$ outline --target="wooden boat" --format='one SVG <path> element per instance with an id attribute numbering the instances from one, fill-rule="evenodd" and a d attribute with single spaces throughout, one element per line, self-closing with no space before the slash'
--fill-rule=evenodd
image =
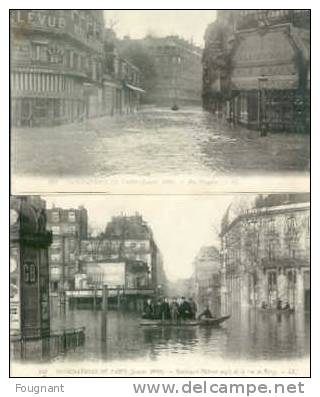
<path id="1" fill-rule="evenodd" d="M 146 319 L 142 319 L 140 322 L 140 326 L 188 326 L 195 326 L 199 325 L 199 321 L 195 320 L 183 320 L 179 321 L 167 320 L 158 320 Z"/>
<path id="2" fill-rule="evenodd" d="M 180 327 L 189 326 L 211 326 L 216 327 L 220 325 L 222 323 L 230 318 L 230 315 L 226 316 L 225 316 L 218 318 L 203 318 L 199 320 L 184 320 L 178 321 L 166 320 L 162 320 L 142 319 L 140 322 L 140 326 L 176 326 Z"/>
<path id="3" fill-rule="evenodd" d="M 227 320 L 232 316 L 228 315 L 227 316 L 223 316 L 218 318 L 202 318 L 199 320 L 199 324 L 202 326 L 212 326 L 216 327 L 223 323 L 223 322 Z"/>

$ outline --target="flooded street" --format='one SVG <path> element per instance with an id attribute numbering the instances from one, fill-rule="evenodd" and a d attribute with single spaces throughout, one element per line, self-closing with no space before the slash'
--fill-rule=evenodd
<path id="1" fill-rule="evenodd" d="M 85 345 L 67 353 L 57 359 L 64 361 L 94 361 L 133 360 L 161 361 L 167 358 L 192 359 L 201 354 L 205 360 L 290 360 L 307 358 L 309 354 L 309 313 L 284 314 L 264 313 L 258 310 L 236 311 L 224 325 L 218 328 L 193 326 L 171 327 L 141 327 L 139 323 L 140 319 L 137 313 L 123 313 L 115 311 L 109 311 L 108 315 L 107 336 L 107 342 L 101 342 L 101 311 L 78 310 L 68 311 L 65 317 L 59 313 L 59 309 L 54 309 L 53 328 L 74 327 L 86 326 L 86 340 Z"/>
<path id="2" fill-rule="evenodd" d="M 199 108 L 184 109 L 174 112 L 167 109 L 146 108 L 133 115 L 110 118 L 93 119 L 81 124 L 50 128 L 21 129 L 12 131 L 12 170 L 14 175 L 50 176 L 97 177 L 110 177 L 118 175 L 160 176 L 173 175 L 209 175 L 287 171 L 307 171 L 309 164 L 309 136 L 283 133 L 270 133 L 265 137 L 260 137 L 259 132 L 224 124 Z"/>

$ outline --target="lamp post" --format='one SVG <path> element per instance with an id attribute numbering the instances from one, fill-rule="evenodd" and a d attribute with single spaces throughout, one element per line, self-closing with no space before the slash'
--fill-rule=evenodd
<path id="1" fill-rule="evenodd" d="M 162 286 L 160 283 L 157 287 L 157 292 L 158 298 L 160 298 L 162 294 Z"/>
<path id="2" fill-rule="evenodd" d="M 266 83 L 269 79 L 264 76 L 262 76 L 258 78 L 258 123 L 260 134 L 260 136 L 266 136 L 267 134 L 265 121 L 266 117 L 265 100 L 265 87 L 263 83 Z"/>

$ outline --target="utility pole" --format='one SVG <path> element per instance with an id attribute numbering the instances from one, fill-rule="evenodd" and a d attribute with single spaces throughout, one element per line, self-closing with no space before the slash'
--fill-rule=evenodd
<path id="1" fill-rule="evenodd" d="M 60 291 L 60 309 L 61 307 L 64 313 L 65 313 L 66 306 L 65 297 L 65 237 L 63 234 L 61 238 L 62 244 L 62 273 Z"/>
<path id="2" fill-rule="evenodd" d="M 105 342 L 107 341 L 107 324 L 108 304 L 108 285 L 103 285 L 102 296 L 102 314 L 101 333 L 101 340 Z"/>
<path id="3" fill-rule="evenodd" d="M 268 78 L 262 76 L 258 78 L 258 123 L 260 132 L 260 136 L 265 136 L 267 135 L 266 126 L 266 103 L 265 84 L 263 84 L 268 82 Z"/>

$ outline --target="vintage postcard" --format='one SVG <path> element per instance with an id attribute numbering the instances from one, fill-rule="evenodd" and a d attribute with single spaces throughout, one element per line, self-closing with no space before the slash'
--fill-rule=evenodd
<path id="1" fill-rule="evenodd" d="M 217 10 L 155 10 L 11 9 L 10 14 L 11 193 L 10 208 L 10 348 L 11 376 L 51 377 L 309 377 L 310 368 L 310 10 L 301 9 Z"/>
<path id="2" fill-rule="evenodd" d="M 12 189 L 13 193 L 52 192 L 167 192 L 176 193 L 176 185 L 185 193 L 231 191 L 309 191 L 310 127 L 310 10 L 39 10 L 12 10 L 10 14 L 11 58 L 11 151 Z"/>
<path id="3" fill-rule="evenodd" d="M 310 351 L 310 209 L 309 194 L 289 193 L 285 194 L 186 196 L 127 196 L 83 195 L 11 196 L 10 308 L 11 312 L 11 372 L 13 376 L 245 376 L 308 376 Z"/>

